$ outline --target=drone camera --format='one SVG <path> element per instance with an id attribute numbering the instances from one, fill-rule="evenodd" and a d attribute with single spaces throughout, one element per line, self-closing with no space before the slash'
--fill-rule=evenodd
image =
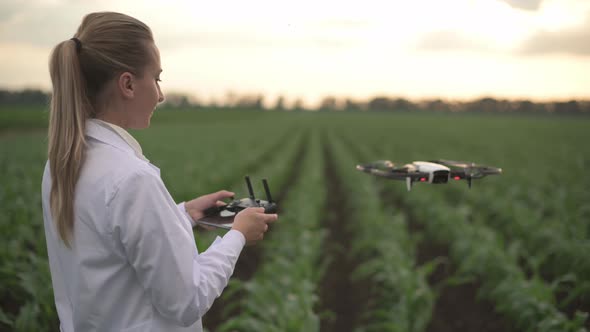
<path id="1" fill-rule="evenodd" d="M 434 171 L 433 174 L 433 178 L 432 183 L 438 184 L 439 183 L 447 183 L 449 178 L 449 171 L 443 170 L 441 171 Z"/>

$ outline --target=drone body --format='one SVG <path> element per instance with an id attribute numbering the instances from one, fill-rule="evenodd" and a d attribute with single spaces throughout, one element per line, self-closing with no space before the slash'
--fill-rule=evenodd
<path id="1" fill-rule="evenodd" d="M 445 160 L 417 161 L 398 167 L 392 162 L 388 160 L 381 160 L 366 164 L 357 165 L 355 169 L 381 177 L 399 180 L 405 180 L 408 191 L 410 191 L 414 182 L 420 182 L 434 184 L 445 184 L 452 180 L 467 180 L 471 189 L 472 179 L 478 179 L 487 175 L 502 174 L 502 169 L 488 166 L 478 165 L 474 163 Z"/>

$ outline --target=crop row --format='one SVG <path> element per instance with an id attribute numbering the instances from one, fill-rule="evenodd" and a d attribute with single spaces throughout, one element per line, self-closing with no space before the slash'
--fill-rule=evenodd
<path id="1" fill-rule="evenodd" d="M 587 315 L 579 314 L 573 322 L 557 309 L 554 296 L 554 286 L 549 284 L 538 278 L 528 279 L 518 263 L 518 254 L 510 244 L 506 245 L 494 230 L 485 225 L 485 221 L 479 220 L 468 221 L 466 217 L 471 208 L 467 205 L 449 206 L 448 202 L 434 195 L 414 195 L 404 200 L 420 220 L 424 220 L 429 237 L 451 244 L 451 257 L 458 265 L 459 273 L 467 277 L 477 277 L 482 283 L 481 294 L 495 303 L 496 310 L 512 319 L 516 326 L 525 331 L 581 331 Z"/>
<path id="2" fill-rule="evenodd" d="M 570 227 L 573 220 L 567 219 L 575 214 L 563 215 L 563 220 L 557 216 L 545 216 L 537 210 L 519 200 L 509 196 L 504 200 L 500 201 L 496 199 L 497 193 L 482 188 L 481 193 L 469 198 L 470 205 L 474 207 L 474 215 L 485 220 L 487 224 L 500 232 L 506 241 L 517 242 L 521 243 L 521 255 L 527 262 L 533 273 L 544 276 L 552 280 L 556 280 L 567 275 L 575 279 L 579 287 L 587 288 L 585 294 L 590 295 L 590 289 L 588 282 L 590 278 L 590 261 L 579 253 L 590 252 L 590 240 L 586 237 L 580 239 L 581 232 L 576 235 L 568 235 L 566 228 Z M 548 196 L 547 201 L 552 200 Z"/>
<path id="3" fill-rule="evenodd" d="M 350 215 L 351 222 L 343 227 L 349 227 L 355 236 L 351 246 L 351 254 L 355 255 L 357 260 L 362 262 L 354 272 L 354 277 L 365 280 L 370 291 L 370 304 L 365 307 L 363 322 L 356 331 L 425 331 L 430 319 L 435 295 L 425 279 L 432 268 L 431 263 L 417 268 L 414 260 L 415 252 L 415 244 L 408 234 L 405 216 L 384 206 L 374 181 L 359 173 L 354 168 L 355 161 L 350 150 L 346 149 L 343 141 L 331 136 L 331 146 L 338 176 L 349 199 L 349 205 L 345 207 Z"/>
<path id="4" fill-rule="evenodd" d="M 239 301 L 227 309 L 228 312 L 237 310 L 238 314 L 233 316 L 220 327 L 219 331 L 319 331 L 320 321 L 318 314 L 314 310 L 318 300 L 317 289 L 323 272 L 323 268 L 318 268 L 322 259 L 321 246 L 324 235 L 320 222 L 324 205 L 325 192 L 321 190 L 323 179 L 321 171 L 323 160 L 319 147 L 319 139 L 317 131 L 313 131 L 306 145 L 305 159 L 285 160 L 274 166 L 275 173 L 294 168 L 300 168 L 303 176 L 299 176 L 290 188 L 287 196 L 280 208 L 280 220 L 273 227 L 262 244 L 262 266 L 258 268 L 253 278 L 247 281 L 234 280 L 226 297 L 237 292 L 241 294 Z"/>
<path id="5" fill-rule="evenodd" d="M 58 325 L 48 265 L 41 210 L 40 183 L 46 156 L 46 135 L 44 131 L 35 131 L 28 133 L 13 133 L 3 136 L 0 142 L 0 171 L 2 178 L 0 189 L 0 231 L 7 236 L 0 243 L 0 256 L 2 260 L 0 267 L 0 327 L 4 326 L 16 331 L 55 331 Z M 163 179 L 177 200 L 184 200 L 221 189 L 233 189 L 220 187 L 233 183 L 243 188 L 243 171 L 253 170 L 267 158 L 269 151 L 276 151 L 279 144 L 294 145 L 289 135 L 290 126 L 271 126 L 265 121 L 253 122 L 246 121 L 252 128 L 233 122 L 221 122 L 204 125 L 188 123 L 176 125 L 156 124 L 148 130 L 132 133 L 141 144 L 148 159 L 161 168 Z"/>
<path id="6" fill-rule="evenodd" d="M 33 132 L 26 135 L 9 135 L 0 140 L 0 173 L 2 177 L 0 188 L 0 233 L 5 235 L 0 243 L 0 258 L 2 262 L 0 266 L 0 326 L 12 326 L 15 331 L 48 331 L 47 325 L 57 326 L 57 322 L 54 305 L 43 229 L 40 188 L 42 175 L 46 157 L 46 134 L 42 132 Z"/>
<path id="7" fill-rule="evenodd" d="M 536 136 L 532 139 L 521 139 L 516 146 L 513 141 L 515 137 L 530 134 L 525 131 L 514 131 L 502 136 L 495 136 L 493 142 L 484 143 L 483 136 L 493 137 L 485 129 L 465 135 L 439 135 L 446 140 L 429 139 L 437 136 L 435 132 L 444 133 L 446 129 L 436 128 L 431 135 L 418 131 L 402 140 L 398 140 L 411 130 L 388 123 L 372 123 L 372 130 L 366 130 L 367 123 L 360 124 L 358 130 L 345 129 L 349 142 L 356 143 L 358 150 L 366 152 L 357 162 L 379 159 L 391 159 L 395 161 L 427 160 L 441 158 L 474 161 L 499 160 L 491 165 L 503 167 L 506 172 L 501 177 L 475 181 L 473 190 L 467 190 L 465 183 L 452 183 L 445 186 L 416 185 L 409 194 L 402 183 L 391 182 L 387 187 L 401 200 L 408 211 L 424 224 L 427 240 L 449 244 L 452 258 L 459 266 L 459 273 L 468 278 L 477 278 L 483 285 L 480 293 L 494 302 L 497 310 L 514 320 L 522 330 L 573 330 L 582 326 L 587 313 L 579 312 L 571 321 L 558 310 L 557 294 L 563 282 L 574 283 L 574 288 L 570 297 L 581 294 L 588 289 L 583 249 L 587 241 L 588 225 L 584 217 L 585 202 L 580 198 L 587 194 L 587 177 L 580 177 L 578 182 L 571 173 L 563 174 L 563 168 L 581 171 L 580 167 L 587 163 L 585 153 L 561 159 L 562 167 L 555 167 L 556 163 L 541 163 L 541 159 L 565 155 L 567 151 L 576 149 L 574 145 L 566 144 L 568 133 L 554 134 L 570 126 L 574 135 L 578 131 L 572 123 L 564 123 L 563 127 L 552 128 L 554 124 L 541 122 L 519 123 L 515 122 L 518 126 L 531 125 L 531 132 L 546 133 L 547 137 Z M 537 266 L 554 277 L 551 284 L 541 278 L 539 274 L 521 269 L 523 259 L 533 266 Z M 547 149 L 541 158 L 535 145 L 543 143 Z M 509 215 L 514 208 L 518 207 L 519 216 Z M 551 193 L 562 195 L 552 201 Z M 571 192 L 564 193 L 564 188 L 571 188 Z M 498 125 L 490 120 L 489 127 Z M 458 129 L 449 125 L 449 131 Z M 425 118 L 426 127 L 431 119 Z"/>
<path id="8" fill-rule="evenodd" d="M 226 178 L 218 178 L 221 183 L 225 182 L 232 184 L 222 187 L 212 182 L 202 188 L 207 188 L 211 191 L 216 191 L 222 189 L 230 190 L 236 194 L 236 198 L 248 197 L 248 194 L 244 177 L 249 176 L 252 183 L 252 186 L 257 198 L 266 199 L 262 185 L 262 179 L 267 179 L 273 200 L 279 199 L 281 193 L 281 189 L 289 180 L 289 171 L 296 160 L 298 151 L 305 143 L 302 133 L 295 133 L 287 139 L 283 139 L 278 141 L 281 146 L 281 149 L 271 150 L 262 150 L 256 154 L 257 159 L 249 161 L 250 165 L 235 157 L 235 162 L 227 163 L 220 167 L 213 166 L 208 170 L 218 174 L 225 172 Z M 204 251 L 213 242 L 215 237 L 226 232 L 222 230 L 215 230 L 208 232 L 195 232 L 197 244 L 200 251 Z M 276 142 L 271 146 L 267 146 L 268 149 L 275 146 Z M 277 151 L 269 155 L 268 151 Z"/>
<path id="9" fill-rule="evenodd" d="M 427 238 L 434 241 L 450 244 L 451 256 L 458 266 L 458 274 L 465 278 L 476 278 L 482 282 L 481 295 L 493 301 L 497 311 L 510 318 L 519 329 L 526 331 L 583 331 L 584 322 L 587 315 L 579 312 L 572 321 L 557 309 L 554 294 L 555 286 L 535 277 L 529 280 L 518 264 L 518 247 L 510 243 L 505 243 L 499 233 L 486 225 L 487 220 L 477 218 L 472 206 L 463 202 L 454 202 L 434 188 L 417 189 L 408 194 L 402 186 L 389 186 L 394 193 L 417 219 L 423 221 Z M 379 147 L 382 153 L 386 152 L 387 147 Z"/>
<path id="10" fill-rule="evenodd" d="M 256 331 L 317 331 L 331 314 L 322 297 L 322 287 L 331 287 L 321 278 L 336 277 L 335 271 L 326 271 L 333 261 L 353 259 L 355 286 L 365 286 L 369 294 L 357 331 L 423 331 L 428 324 L 437 295 L 425 281 L 435 261 L 417 267 L 415 239 L 408 234 L 408 219 L 421 223 L 424 241 L 446 244 L 459 280 L 478 280 L 480 296 L 493 302 L 495 309 L 522 331 L 582 331 L 587 312 L 568 317 L 560 307 L 590 294 L 590 267 L 584 253 L 589 251 L 590 183 L 586 171 L 590 164 L 590 157 L 584 148 L 588 135 L 582 121 L 439 116 L 360 114 L 269 114 L 245 112 L 238 114 L 165 114 L 147 131 L 134 132 L 149 159 L 161 169 L 164 182 L 178 201 L 223 189 L 235 191 L 238 198 L 246 196 L 243 175 L 250 175 L 257 193 L 261 196 L 260 180 L 267 177 L 275 199 L 281 196 L 279 221 L 256 248 L 255 273 L 248 279 L 233 278 L 222 299 L 226 323 L 218 329 Z M 57 324 L 46 253 L 39 192 L 46 147 L 45 133 L 33 131 L 26 133 L 11 132 L 0 137 L 0 232 L 5 235 L 0 244 L 0 327 L 20 331 L 55 331 Z M 504 175 L 476 181 L 470 191 L 461 181 L 443 186 L 417 184 L 409 193 L 402 182 L 375 179 L 354 170 L 354 164 L 379 159 L 405 162 L 440 158 L 474 161 L 504 168 Z M 342 209 L 346 239 L 335 239 L 334 223 L 325 224 L 335 208 Z M 195 232 L 199 250 L 204 250 L 223 231 Z M 345 247 L 344 253 L 327 250 L 326 237 Z M 398 208 L 393 212 L 382 191 L 397 199 Z M 343 199 L 341 207 L 329 206 L 330 195 Z M 557 298 L 566 285 L 569 298 Z M 330 182 L 338 184 L 338 192 L 329 191 Z"/>

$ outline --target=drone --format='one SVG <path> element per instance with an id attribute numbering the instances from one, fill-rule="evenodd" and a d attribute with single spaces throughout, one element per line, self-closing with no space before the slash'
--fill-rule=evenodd
<path id="1" fill-rule="evenodd" d="M 410 191 L 414 182 L 420 182 L 432 184 L 445 184 L 452 180 L 466 180 L 470 189 L 471 188 L 473 179 L 479 179 L 489 175 L 497 175 L 502 173 L 502 169 L 494 167 L 481 165 L 470 162 L 443 160 L 417 161 L 399 166 L 388 160 L 379 160 L 374 162 L 355 166 L 357 170 L 372 174 L 378 176 L 398 180 L 405 180 L 408 191 Z"/>
<path id="2" fill-rule="evenodd" d="M 203 218 L 196 221 L 197 224 L 215 227 L 225 229 L 231 229 L 235 215 L 239 212 L 250 207 L 263 207 L 266 214 L 272 214 L 277 212 L 277 204 L 272 199 L 267 180 L 263 178 L 262 182 L 266 193 L 267 200 L 256 199 L 254 194 L 249 176 L 245 176 L 245 179 L 249 193 L 249 197 L 233 201 L 226 205 L 212 207 L 205 210 Z"/>

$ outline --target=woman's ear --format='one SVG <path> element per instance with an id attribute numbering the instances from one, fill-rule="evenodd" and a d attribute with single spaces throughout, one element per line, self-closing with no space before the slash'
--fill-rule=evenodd
<path id="1" fill-rule="evenodd" d="M 119 77 L 117 83 L 118 88 L 124 98 L 133 98 L 134 96 L 134 75 L 128 72 L 123 72 Z"/>

